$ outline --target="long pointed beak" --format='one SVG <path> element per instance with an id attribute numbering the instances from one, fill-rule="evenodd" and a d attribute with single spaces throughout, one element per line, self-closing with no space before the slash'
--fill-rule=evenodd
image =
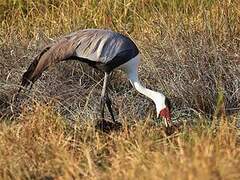
<path id="1" fill-rule="evenodd" d="M 168 118 L 164 118 L 163 117 L 164 123 L 167 128 L 172 126 L 171 120 L 166 119 Z"/>
<path id="2" fill-rule="evenodd" d="M 162 118 L 164 119 L 165 126 L 168 127 L 169 125 L 169 124 L 166 118 Z"/>

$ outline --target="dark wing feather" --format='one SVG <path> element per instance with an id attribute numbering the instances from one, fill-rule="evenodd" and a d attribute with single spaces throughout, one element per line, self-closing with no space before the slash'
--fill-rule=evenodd
<path id="1" fill-rule="evenodd" d="M 46 53 L 50 48 L 51 47 L 48 47 L 44 48 L 40 54 L 36 56 L 32 63 L 30 65 L 25 73 L 23 74 L 22 79 L 21 86 L 26 87 L 30 84 L 30 81 L 32 81 L 31 76 L 32 78 L 32 75 L 34 72 L 39 62 L 39 61 L 44 53 Z"/>
<path id="2" fill-rule="evenodd" d="M 30 83 L 34 83 L 48 67 L 59 62 L 70 58 L 74 53 L 76 46 L 77 46 L 75 41 L 72 41 L 67 38 L 64 38 L 44 48 L 42 52 L 38 55 L 36 57 L 30 65 L 26 72 L 23 74 L 21 86 L 27 87 Z"/>
<path id="3" fill-rule="evenodd" d="M 30 83 L 30 82 L 34 83 L 48 67 L 57 63 L 64 60 L 73 59 L 77 59 L 83 62 L 86 62 L 90 65 L 94 67 L 103 66 L 102 70 L 109 71 L 120 65 L 124 63 L 135 56 L 138 52 L 136 45 L 128 38 L 118 33 L 106 30 L 88 29 L 72 33 L 71 34 L 60 39 L 54 43 L 48 46 L 36 57 L 27 70 L 23 75 L 22 80 L 22 86 L 27 87 Z"/>

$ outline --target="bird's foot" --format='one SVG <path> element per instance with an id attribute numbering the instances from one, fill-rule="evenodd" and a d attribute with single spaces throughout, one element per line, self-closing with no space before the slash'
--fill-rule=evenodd
<path id="1" fill-rule="evenodd" d="M 169 136 L 176 132 L 178 129 L 179 128 L 175 125 L 173 124 L 170 126 L 165 127 L 164 131 L 167 136 Z"/>
<path id="2" fill-rule="evenodd" d="M 112 131 L 117 131 L 121 129 L 122 128 L 122 124 L 118 122 L 114 121 L 116 122 L 105 121 L 107 120 L 101 120 L 100 122 L 99 120 L 95 126 L 95 128 L 102 131 L 106 133 L 108 133 Z"/>

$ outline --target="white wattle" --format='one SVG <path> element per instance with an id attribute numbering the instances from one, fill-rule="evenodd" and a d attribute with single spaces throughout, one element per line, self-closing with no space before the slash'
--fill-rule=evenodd
<path id="1" fill-rule="evenodd" d="M 156 92 L 145 87 L 141 84 L 138 78 L 138 71 L 137 73 L 139 63 L 140 61 L 140 56 L 139 54 L 126 63 L 120 66 L 121 69 L 127 73 L 128 78 L 135 89 L 142 94 L 153 100 L 156 106 L 157 116 L 158 117 L 161 110 L 166 107 L 165 102 L 165 97 L 162 93 L 158 92 Z"/>

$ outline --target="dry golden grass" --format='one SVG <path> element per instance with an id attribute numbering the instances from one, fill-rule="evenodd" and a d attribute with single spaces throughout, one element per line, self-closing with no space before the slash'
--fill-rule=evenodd
<path id="1" fill-rule="evenodd" d="M 239 128 L 240 90 L 240 51 L 240 3 L 236 0 L 138 0 L 63 0 L 0 0 L 0 158 L 0 179 L 162 179 L 240 179 L 240 132 Z M 35 84 L 31 92 L 22 93 L 20 97 L 21 105 L 12 102 L 13 94 L 17 91 L 21 76 L 35 55 L 52 39 L 72 31 L 85 28 L 109 28 L 131 36 L 140 48 L 142 56 L 142 63 L 139 70 L 141 79 L 146 86 L 156 90 L 160 90 L 170 97 L 174 108 L 173 115 L 175 122 L 185 122 L 174 135 L 167 137 L 163 131 L 161 124 L 154 123 L 155 111 L 152 103 L 134 91 L 128 83 L 124 75 L 118 71 L 113 74 L 110 88 L 117 119 L 123 122 L 124 127 L 123 131 L 106 134 L 95 131 L 94 127 L 98 114 L 98 108 L 101 86 L 102 74 L 76 62 L 64 62 L 48 70 Z"/>
<path id="2" fill-rule="evenodd" d="M 1 0 L 0 11 L 1 26 L 0 31 L 0 37 L 1 51 L 0 55 L 1 63 L 0 82 L 4 88 L 0 92 L 4 94 L 17 88 L 21 76 L 33 58 L 51 39 L 77 29 L 90 28 L 110 28 L 133 37 L 142 52 L 142 65 L 140 71 L 140 76 L 146 86 L 161 90 L 170 97 L 177 108 L 191 108 L 203 113 L 212 114 L 216 109 L 216 104 L 219 91 L 223 91 L 226 109 L 231 113 L 239 109 L 240 99 L 239 83 L 240 72 L 239 67 L 240 57 L 239 53 L 240 35 L 240 5 L 237 0 L 228 1 L 210 0 L 197 1 L 173 0 L 168 1 L 154 0 L 127 1 L 91 0 L 84 1 L 70 0 L 63 1 L 57 0 L 42 0 L 38 1 L 32 0 L 21 0 L 17 1 L 11 0 Z M 79 107 L 83 107 L 90 109 L 94 106 L 96 97 L 100 86 L 95 84 L 100 81 L 102 76 L 81 64 L 73 62 L 67 62 L 49 70 L 35 86 L 34 92 L 48 97 L 57 97 L 62 100 L 61 103 L 70 110 L 75 109 L 80 112 Z M 113 78 L 112 85 L 114 90 L 113 95 L 122 95 L 123 89 L 127 92 L 125 77 L 118 74 Z M 124 113 L 130 112 L 129 107 L 138 107 L 139 103 L 131 104 L 132 100 L 124 99 L 125 95 L 115 97 L 118 106 L 123 103 Z M 87 97 L 87 101 L 81 97 L 80 96 Z"/>
<path id="3" fill-rule="evenodd" d="M 46 105 L 34 105 L 31 111 L 24 111 L 21 116 L 14 122 L 3 121 L 0 126 L 0 155 L 0 175 L 2 179 L 45 179 L 49 178 L 64 179 L 87 178 L 98 179 L 240 179 L 240 141 L 239 136 L 240 130 L 236 128 L 234 119 L 230 123 L 226 118 L 221 118 L 211 124 L 199 119 L 197 124 L 193 126 L 183 126 L 181 131 L 167 138 L 160 127 L 151 125 L 151 121 L 139 122 L 130 127 L 125 126 L 124 130 L 120 132 L 114 132 L 110 134 L 103 134 L 94 130 L 91 123 L 81 123 L 72 125 L 59 115 L 54 112 L 53 107 Z"/>

